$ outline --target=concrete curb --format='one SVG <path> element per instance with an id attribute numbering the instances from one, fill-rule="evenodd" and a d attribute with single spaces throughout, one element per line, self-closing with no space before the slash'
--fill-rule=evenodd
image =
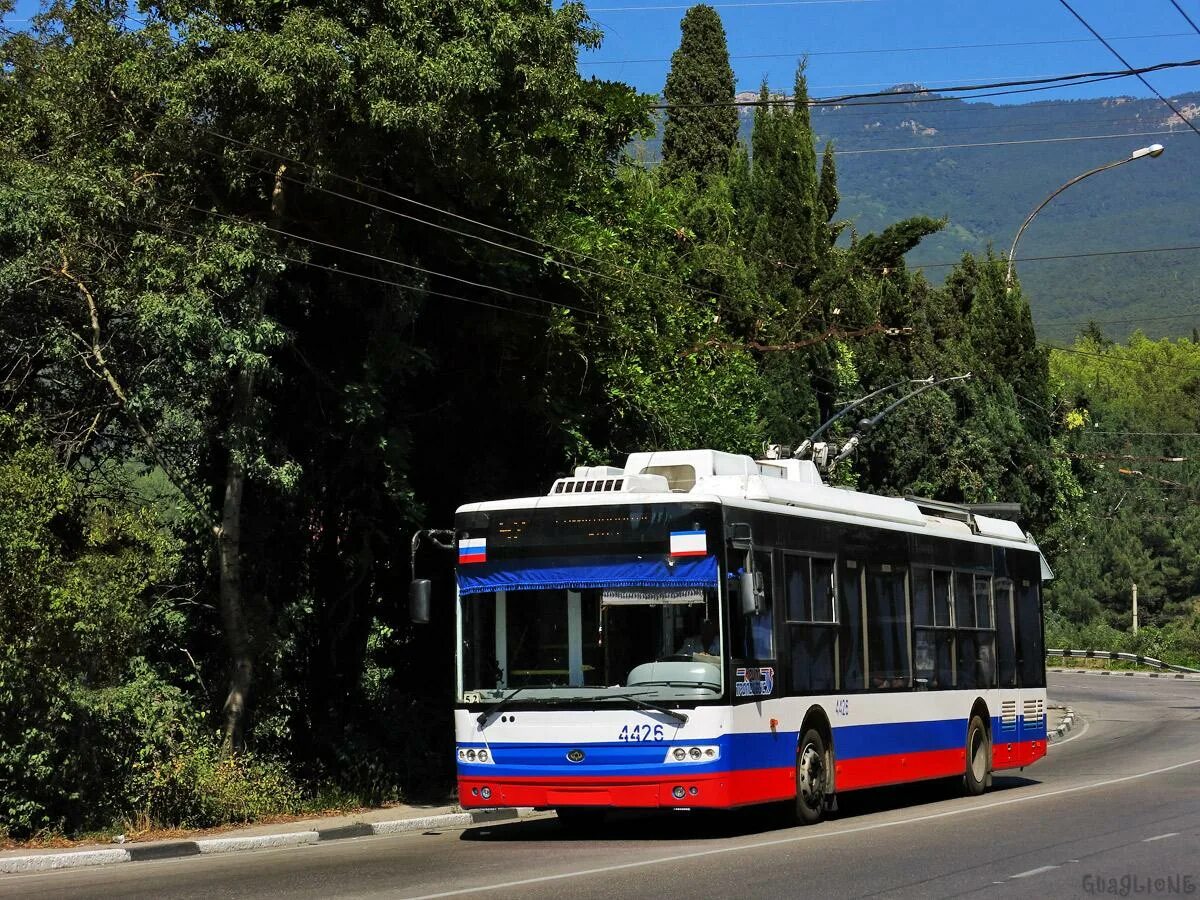
<path id="1" fill-rule="evenodd" d="M 1160 672 L 1149 672 L 1118 670 L 1059 668 L 1058 668 L 1047 668 L 1047 673 L 1064 674 L 1083 674 L 1122 677 L 1139 677 L 1168 680 L 1200 681 L 1200 675 L 1195 675 L 1182 673 Z"/>
<path id="2" fill-rule="evenodd" d="M 1048 733 L 1047 738 L 1049 743 L 1053 743 L 1059 740 L 1071 731 L 1077 719 L 1079 718 L 1074 709 L 1068 706 L 1061 706 L 1053 705 L 1048 708 L 1055 709 L 1063 709 L 1064 713 L 1058 725 L 1054 731 Z"/>
<path id="3" fill-rule="evenodd" d="M 26 873 L 68 868 L 108 865 L 119 863 L 167 859 L 252 850 L 310 845 L 348 838 L 467 827 L 471 825 L 519 819 L 534 814 L 532 807 L 492 809 L 436 815 L 373 823 L 361 822 L 334 828 L 252 836 L 211 838 L 193 841 L 176 841 L 109 849 L 75 851 L 0 858 L 0 873 Z"/>

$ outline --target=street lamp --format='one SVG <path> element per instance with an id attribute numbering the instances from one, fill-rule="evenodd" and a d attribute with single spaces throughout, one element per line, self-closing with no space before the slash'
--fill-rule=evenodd
<path id="1" fill-rule="evenodd" d="M 1009 254 L 1005 281 L 1006 291 L 1011 289 L 1015 251 L 1020 237 L 1037 214 L 1053 199 L 1069 187 L 1091 176 L 1144 157 L 1156 158 L 1164 152 L 1164 146 L 1156 143 L 1136 150 L 1126 157 L 1092 169 L 1069 180 L 1044 199 L 1028 216 L 1016 234 Z"/>

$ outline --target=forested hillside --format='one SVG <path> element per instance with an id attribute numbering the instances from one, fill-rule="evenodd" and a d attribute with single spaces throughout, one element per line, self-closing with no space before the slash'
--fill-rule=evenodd
<path id="1" fill-rule="evenodd" d="M 1167 148 L 1161 159 L 1139 162 L 1073 186 L 1040 214 L 1021 241 L 1018 256 L 1069 258 L 1026 262 L 1019 266 L 1041 338 L 1055 342 L 1070 341 L 1089 318 L 1109 323 L 1107 333 L 1123 339 L 1139 327 L 1150 336 L 1188 335 L 1200 322 L 1194 301 L 1200 294 L 1200 235 L 1195 210 L 1200 207 L 1200 158 L 1189 146 L 1197 137 L 1157 99 L 1120 98 L 1014 103 L 960 100 L 931 93 L 912 97 L 912 102 L 869 100 L 814 108 L 812 115 L 818 146 L 830 141 L 837 148 L 843 215 L 862 231 L 876 230 L 914 210 L 948 220 L 945 228 L 908 255 L 908 262 L 938 283 L 963 252 L 979 253 L 990 245 L 1006 256 L 1018 226 L 1040 201 L 1071 177 L 1157 141 Z M 1200 115 L 1200 93 L 1175 98 L 1176 105 L 1191 117 Z M 1082 254 L 1177 247 L 1188 250 L 1088 256 Z M 653 161 L 659 153 L 656 139 L 634 153 Z M 748 136 L 753 115 L 742 115 L 742 137 Z"/>
<path id="2" fill-rule="evenodd" d="M 428 549 L 416 561 L 438 586 L 433 625 L 419 630 L 403 612 L 413 531 L 444 526 L 465 501 L 539 493 L 574 464 L 620 462 L 628 451 L 699 446 L 756 454 L 766 440 L 795 444 L 837 406 L 900 379 L 973 373 L 898 409 L 836 477 L 865 489 L 966 501 L 1016 501 L 1062 574 L 1054 607 L 1077 623 L 1120 618 L 1119 545 L 1094 557 L 1103 574 L 1071 568 L 1079 543 L 1105 534 L 1107 513 L 1092 485 L 1124 483 L 1095 465 L 1084 427 L 1120 418 L 1123 430 L 1159 430 L 1152 407 L 1096 394 L 1107 375 L 1060 367 L 1037 342 L 1025 293 L 1005 290 L 1003 261 L 985 254 L 963 256 L 934 284 L 904 262 L 938 250 L 953 189 L 888 188 L 888 208 L 846 207 L 863 189 L 811 120 L 802 69 L 789 89 L 796 99 L 761 106 L 744 128 L 727 105 L 733 88 L 722 22 L 710 6 L 689 11 L 668 84 L 663 166 L 630 165 L 626 148 L 654 133 L 649 98 L 620 83 L 581 79 L 575 58 L 602 38 L 580 5 L 476 0 L 356 7 L 328 3 L 282 6 L 230 1 L 147 8 L 132 22 L 124 7 L 63 0 L 22 33 L 6 33 L 0 93 L 0 654 L 0 832 L 13 836 L 152 824 L 200 826 L 310 808 L 444 795 L 453 773 L 450 712 L 454 631 L 450 557 Z M 1187 543 L 1175 542 L 1152 615 L 1166 619 L 1195 599 Z M 1171 409 L 1194 432 L 1194 386 L 1182 380 Z M 1154 501 L 1159 483 L 1147 477 L 1129 486 Z"/>

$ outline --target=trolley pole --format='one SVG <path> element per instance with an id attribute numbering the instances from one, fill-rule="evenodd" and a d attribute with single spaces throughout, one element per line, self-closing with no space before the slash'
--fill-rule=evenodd
<path id="1" fill-rule="evenodd" d="M 1138 602 L 1137 585 L 1135 581 L 1132 585 L 1132 632 L 1135 636 L 1138 631 Z"/>

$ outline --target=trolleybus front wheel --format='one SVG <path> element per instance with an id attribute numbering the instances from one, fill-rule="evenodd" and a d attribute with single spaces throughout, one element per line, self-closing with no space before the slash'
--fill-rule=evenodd
<path id="1" fill-rule="evenodd" d="M 814 824 L 823 817 L 827 788 L 829 782 L 827 753 L 824 740 L 818 730 L 810 728 L 804 732 L 799 747 L 796 765 L 796 787 L 795 818 L 801 824 Z"/>
<path id="2" fill-rule="evenodd" d="M 966 769 L 963 778 L 965 793 L 969 796 L 977 796 L 983 794 L 987 785 L 991 753 L 990 741 L 983 720 L 976 714 L 970 720 L 967 734 L 966 755 Z"/>

